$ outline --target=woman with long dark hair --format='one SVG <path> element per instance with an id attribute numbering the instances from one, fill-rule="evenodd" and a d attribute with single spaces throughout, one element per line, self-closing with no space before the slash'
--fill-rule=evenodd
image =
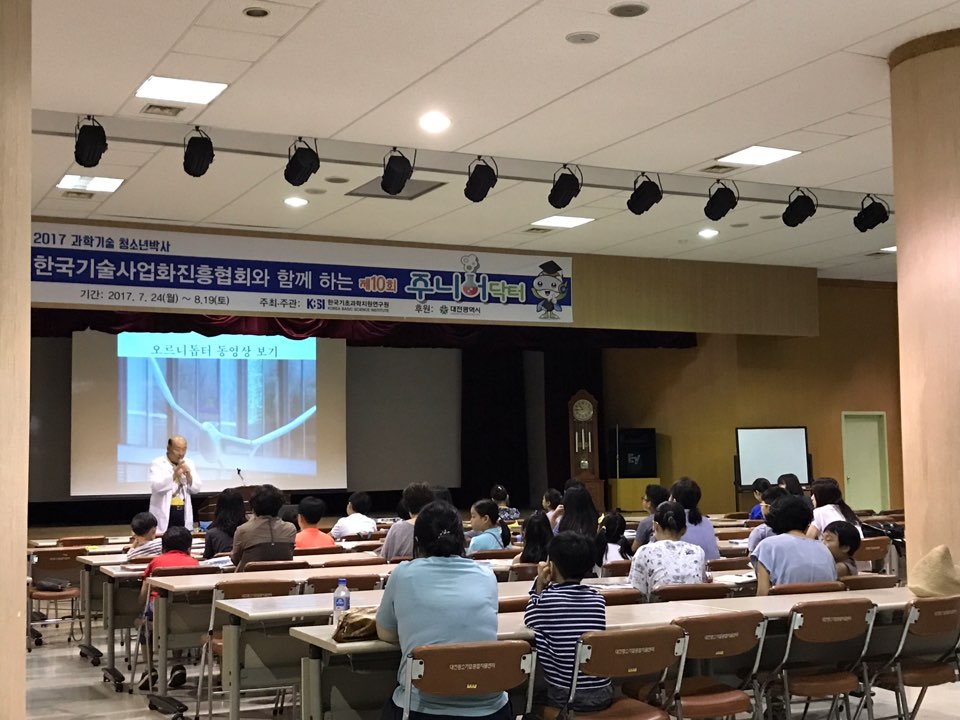
<path id="1" fill-rule="evenodd" d="M 205 536 L 204 559 L 209 559 L 222 552 L 231 552 L 236 529 L 247 520 L 243 497 L 240 491 L 234 488 L 228 488 L 221 492 L 218 497 L 214 519 L 206 531 Z"/>
<path id="2" fill-rule="evenodd" d="M 718 542 L 711 521 L 702 515 L 699 509 L 699 503 L 702 497 L 702 493 L 698 484 L 688 477 L 682 477 L 672 485 L 670 492 L 671 499 L 680 504 L 686 511 L 686 533 L 684 537 L 685 542 L 697 545 L 703 549 L 707 561 L 718 559 L 720 555 Z"/>
<path id="3" fill-rule="evenodd" d="M 376 618 L 378 636 L 387 642 L 400 643 L 401 659 L 397 677 L 401 684 L 384 706 L 380 720 L 400 720 L 406 697 L 402 684 L 407 672 L 407 658 L 413 648 L 423 645 L 495 641 L 497 637 L 498 594 L 496 577 L 488 567 L 464 557 L 464 536 L 460 514 L 452 505 L 434 500 L 421 509 L 414 523 L 414 560 L 400 563 L 393 572 L 383 594 Z M 413 688 L 410 701 L 412 719 L 439 716 L 453 717 L 468 716 L 485 720 L 507 720 L 514 717 L 506 693 L 460 696 L 424 695 Z"/>
<path id="4" fill-rule="evenodd" d="M 557 508 L 555 518 L 559 518 L 556 528 L 557 532 L 572 531 L 588 536 L 592 539 L 596 537 L 598 529 L 598 514 L 589 491 L 582 485 L 575 484 L 565 491 L 562 504 Z"/>
<path id="5" fill-rule="evenodd" d="M 598 529 L 597 542 L 597 565 L 602 566 L 607 563 L 619 560 L 629 560 L 631 556 L 631 543 L 625 539 L 626 521 L 619 509 L 605 513 Z"/>
<path id="6" fill-rule="evenodd" d="M 811 498 L 806 495 L 798 477 L 792 473 L 787 473 L 779 476 L 777 482 L 778 486 L 784 488 L 790 494 L 802 498 L 807 506 L 812 511 L 814 507 Z"/>
<path id="7" fill-rule="evenodd" d="M 553 536 L 552 528 L 546 514 L 541 510 L 537 510 L 524 520 L 522 526 L 523 548 L 521 553 L 514 559 L 513 563 L 539 563 L 547 560 L 549 546 Z"/>
<path id="8" fill-rule="evenodd" d="M 819 538 L 826 527 L 831 523 L 837 521 L 845 521 L 855 526 L 862 537 L 863 533 L 859 518 L 844 500 L 838 482 L 832 478 L 818 478 L 811 487 L 814 508 L 812 522 L 807 530 L 808 538 Z"/>

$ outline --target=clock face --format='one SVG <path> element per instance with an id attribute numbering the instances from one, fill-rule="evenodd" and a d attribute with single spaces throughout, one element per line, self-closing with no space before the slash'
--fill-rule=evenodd
<path id="1" fill-rule="evenodd" d="M 574 419 L 580 421 L 588 421 L 594 416 L 594 408 L 591 402 L 586 399 L 580 399 L 573 404 L 572 411 Z"/>

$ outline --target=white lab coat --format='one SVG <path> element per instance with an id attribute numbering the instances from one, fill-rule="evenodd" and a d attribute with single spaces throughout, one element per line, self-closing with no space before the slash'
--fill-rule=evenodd
<path id="1" fill-rule="evenodd" d="M 177 488 L 177 483 L 173 480 L 174 468 L 165 454 L 153 460 L 149 472 L 149 479 L 151 490 L 151 495 L 149 511 L 155 516 L 158 522 L 157 533 L 160 534 L 166 531 L 169 521 L 170 508 L 172 499 Z M 189 470 L 192 478 L 192 484 L 183 486 L 188 495 L 196 494 L 200 490 L 201 481 L 194 464 L 189 458 L 185 458 L 184 462 Z M 190 497 L 185 497 L 185 506 L 184 511 L 186 528 L 192 531 L 193 527 L 193 512 L 192 503 Z"/>

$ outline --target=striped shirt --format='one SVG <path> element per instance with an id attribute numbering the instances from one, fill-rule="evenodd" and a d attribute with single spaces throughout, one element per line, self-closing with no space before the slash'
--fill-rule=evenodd
<path id="1" fill-rule="evenodd" d="M 538 595 L 533 588 L 525 612 L 525 625 L 534 631 L 538 664 L 542 666 L 545 679 L 551 685 L 566 689 L 570 688 L 575 668 L 576 645 L 582 634 L 589 631 L 602 631 L 606 629 L 605 614 L 605 600 L 594 588 L 574 582 L 551 584 Z M 582 675 L 578 680 L 577 690 L 592 690 L 608 686 L 611 681 L 607 678 Z"/>
<path id="2" fill-rule="evenodd" d="M 132 546 L 126 555 L 128 559 L 143 556 L 154 555 L 158 555 L 162 553 L 162 538 L 156 538 L 134 548 Z"/>

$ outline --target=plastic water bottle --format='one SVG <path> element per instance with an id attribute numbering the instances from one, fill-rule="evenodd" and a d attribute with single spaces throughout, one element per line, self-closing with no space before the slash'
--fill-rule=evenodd
<path id="1" fill-rule="evenodd" d="M 341 577 L 338 581 L 338 586 L 333 595 L 333 622 L 334 626 L 338 626 L 341 615 L 346 611 L 350 609 L 350 591 L 346 584 L 347 580 Z"/>

